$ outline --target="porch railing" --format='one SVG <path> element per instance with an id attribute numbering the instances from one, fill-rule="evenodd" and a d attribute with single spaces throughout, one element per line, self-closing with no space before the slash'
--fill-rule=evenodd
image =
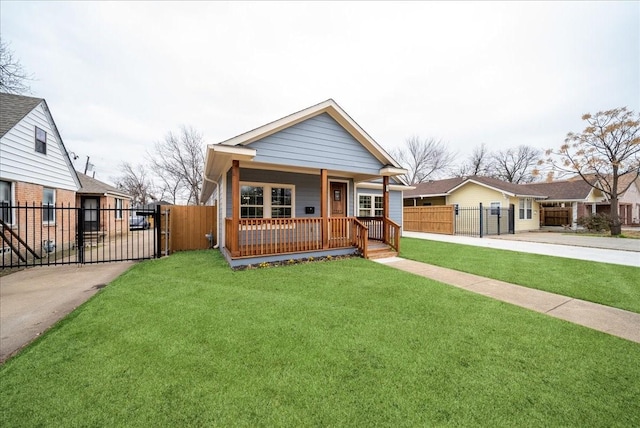
<path id="1" fill-rule="evenodd" d="M 368 228 L 368 239 L 381 241 L 391 246 L 394 250 L 399 251 L 400 237 L 400 225 L 399 225 L 391 220 L 380 217 L 358 217 L 359 221 Z"/>
<path id="2" fill-rule="evenodd" d="M 232 257 L 246 257 L 317 251 L 324 249 L 332 249 L 356 247 L 365 255 L 368 238 L 367 226 L 353 217 L 342 217 L 338 218 L 328 218 L 327 233 L 328 242 L 324 245 L 322 231 L 322 218 L 245 219 L 238 219 L 238 229 L 234 231 L 232 219 L 225 217 L 225 248 L 230 251 Z"/>

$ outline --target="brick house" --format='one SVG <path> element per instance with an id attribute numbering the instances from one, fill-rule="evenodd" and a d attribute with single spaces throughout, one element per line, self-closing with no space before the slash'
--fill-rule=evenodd
<path id="1" fill-rule="evenodd" d="M 83 223 L 83 230 L 87 233 L 97 233 L 103 236 L 110 236 L 119 235 L 127 231 L 129 222 L 131 196 L 114 187 L 82 173 L 77 172 L 77 175 L 80 181 L 81 187 L 76 194 L 76 207 L 85 207 Z"/>
<path id="2" fill-rule="evenodd" d="M 41 252 L 43 247 L 55 245 L 59 248 L 70 245 L 70 242 L 53 242 L 57 236 L 70 236 L 67 229 L 75 224 L 75 211 L 71 209 L 67 211 L 51 209 L 55 207 L 74 207 L 76 202 L 76 193 L 80 187 L 80 183 L 45 99 L 0 93 L 0 216 L 4 236 L 21 237 L 35 252 Z M 25 209 L 20 207 L 25 205 L 42 209 Z M 3 240 L 3 252 L 7 250 L 5 244 L 9 241 Z M 29 224 L 29 236 L 23 236 L 26 232 Z"/>

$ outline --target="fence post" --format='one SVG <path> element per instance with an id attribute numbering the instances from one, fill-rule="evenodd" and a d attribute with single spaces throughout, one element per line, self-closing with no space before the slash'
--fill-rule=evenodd
<path id="1" fill-rule="evenodd" d="M 158 204 L 155 211 L 154 216 L 154 223 L 156 239 L 155 258 L 160 258 L 162 249 L 161 238 L 162 234 L 161 215 L 161 206 L 162 205 Z"/>
<path id="2" fill-rule="evenodd" d="M 76 220 L 77 226 L 76 224 L 77 236 L 77 262 L 82 264 L 84 261 L 84 222 L 85 210 L 83 206 L 79 207 L 81 208 L 77 208 L 76 216 Z"/>
<path id="3" fill-rule="evenodd" d="M 510 203 L 509 208 L 509 234 L 515 234 L 515 205 Z"/>
<path id="4" fill-rule="evenodd" d="M 483 205 L 481 202 L 479 205 L 479 218 L 480 234 L 480 238 L 484 237 L 483 236 Z"/>

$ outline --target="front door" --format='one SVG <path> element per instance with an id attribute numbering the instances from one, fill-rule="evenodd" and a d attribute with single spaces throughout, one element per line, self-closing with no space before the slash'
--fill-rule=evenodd
<path id="1" fill-rule="evenodd" d="M 99 219 L 99 202 L 98 198 L 90 198 L 88 197 L 83 199 L 84 217 L 84 232 L 91 232 L 98 231 Z"/>
<path id="2" fill-rule="evenodd" d="M 346 183 L 338 182 L 330 182 L 330 197 L 331 217 L 347 217 L 347 187 Z"/>

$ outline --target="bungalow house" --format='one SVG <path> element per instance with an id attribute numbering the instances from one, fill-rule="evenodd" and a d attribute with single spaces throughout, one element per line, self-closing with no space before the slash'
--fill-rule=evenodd
<path id="1" fill-rule="evenodd" d="M 545 198 L 544 194 L 534 189 L 530 189 L 521 185 L 502 181 L 494 178 L 477 176 L 459 177 L 416 184 L 414 189 L 404 192 L 404 207 L 447 205 L 453 205 L 459 208 L 477 207 L 481 204 L 488 209 L 491 216 L 512 205 L 514 206 L 514 231 L 518 232 L 539 229 L 540 200 Z M 456 209 L 456 215 L 461 216 L 460 212 Z"/>
<path id="2" fill-rule="evenodd" d="M 396 177 L 407 172 L 334 101 L 330 99 L 220 143 L 207 146 L 201 203 L 216 203 L 218 212 L 217 242 L 232 267 L 265 262 L 283 261 L 291 259 L 352 254 L 358 251 L 366 257 L 378 250 L 386 254 L 397 254 L 402 222 L 402 191 L 406 188 Z"/>
<path id="3" fill-rule="evenodd" d="M 550 209 L 564 208 L 570 208 L 570 223 L 575 224 L 578 218 L 591 214 L 602 213 L 608 215 L 610 211 L 610 202 L 606 195 L 596 186 L 595 188 L 578 176 L 568 180 L 556 181 L 545 183 L 534 183 L 525 185 L 549 196 L 542 203 L 542 207 L 550 213 Z M 633 175 L 624 175 L 619 180 L 619 188 L 622 189 L 628 186 L 627 190 L 619 196 L 618 202 L 619 206 L 619 214 L 621 222 L 626 225 L 637 224 L 640 218 L 640 180 Z M 545 225 L 544 218 L 540 225 Z"/>
<path id="4" fill-rule="evenodd" d="M 84 208 L 83 230 L 85 234 L 90 233 L 96 234 L 96 237 L 119 235 L 128 230 L 130 201 L 131 196 L 114 187 L 80 172 L 77 173 L 81 186 L 76 195 L 76 206 Z"/>
<path id="5" fill-rule="evenodd" d="M 597 212 L 596 208 L 599 203 L 605 202 L 605 198 L 602 192 L 595 188 L 581 179 L 582 180 L 567 180 L 539 183 L 533 183 L 522 185 L 533 191 L 544 194 L 546 198 L 540 201 L 542 213 L 540 220 L 540 226 L 546 226 L 570 225 L 573 229 L 577 228 L 577 219 L 584 216 Z"/>
<path id="6" fill-rule="evenodd" d="M 75 212 L 68 211 L 69 218 L 62 220 L 56 217 L 54 206 L 71 206 L 75 204 L 76 192 L 81 186 L 45 99 L 0 93 L 0 216 L 3 240 L 3 253 L 10 250 L 14 242 L 21 240 L 37 253 L 42 252 L 42 247 L 51 248 L 54 244 L 51 237 L 62 236 L 66 224 L 75 222 Z M 24 207 L 27 203 L 32 209 L 17 208 L 18 203 Z M 24 236 L 28 224 L 31 231 L 28 237 Z M 69 242 L 58 242 L 56 246 L 69 245 Z"/>

